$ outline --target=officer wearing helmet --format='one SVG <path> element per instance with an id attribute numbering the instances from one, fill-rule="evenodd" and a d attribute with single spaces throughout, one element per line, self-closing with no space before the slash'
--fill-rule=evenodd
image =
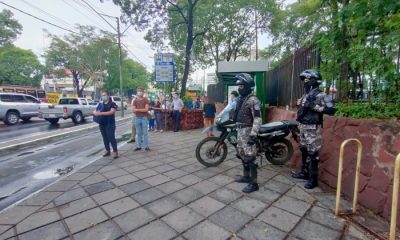
<path id="1" fill-rule="evenodd" d="M 331 114 L 334 113 L 332 99 L 319 89 L 319 86 L 322 80 L 321 75 L 316 70 L 309 69 L 302 72 L 299 76 L 301 81 L 303 81 L 305 94 L 296 102 L 299 108 L 297 114 L 297 120 L 300 124 L 300 148 L 302 155 L 302 167 L 300 171 L 291 173 L 293 178 L 308 180 L 307 181 L 304 186 L 307 189 L 312 189 L 318 185 L 319 155 L 319 151 L 321 147 L 321 130 L 323 122 L 323 113 Z"/>
<path id="2" fill-rule="evenodd" d="M 255 83 L 252 76 L 246 73 L 240 73 L 235 76 L 237 86 L 240 98 L 237 104 L 235 115 L 235 120 L 237 125 L 238 139 L 237 151 L 238 151 L 237 157 L 242 160 L 243 168 L 243 175 L 235 181 L 248 184 L 242 191 L 245 193 L 250 193 L 259 189 L 257 182 L 257 164 L 255 163 L 256 157 L 256 148 L 257 134 L 262 123 L 260 105 L 259 100 L 252 93 L 255 87 Z"/>

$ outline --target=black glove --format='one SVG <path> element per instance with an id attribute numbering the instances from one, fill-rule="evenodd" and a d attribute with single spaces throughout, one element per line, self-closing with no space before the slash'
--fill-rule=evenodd
<path id="1" fill-rule="evenodd" d="M 257 138 L 256 136 L 250 135 L 249 137 L 249 141 L 248 139 L 247 144 L 251 146 L 255 144 L 256 144 Z"/>

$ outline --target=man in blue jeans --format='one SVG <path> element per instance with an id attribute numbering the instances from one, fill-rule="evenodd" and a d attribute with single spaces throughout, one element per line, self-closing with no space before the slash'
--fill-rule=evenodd
<path id="1" fill-rule="evenodd" d="M 173 93 L 173 98 L 172 105 L 174 124 L 174 132 L 178 132 L 180 128 L 180 115 L 182 110 L 184 106 L 183 101 L 178 97 L 178 93 Z"/>
<path id="2" fill-rule="evenodd" d="M 137 89 L 137 97 L 133 102 L 132 109 L 136 116 L 135 127 L 136 125 L 136 149 L 133 151 L 138 151 L 142 149 L 143 147 L 146 151 L 150 151 L 150 148 L 148 146 L 148 124 L 147 113 L 149 109 L 149 103 L 148 99 L 144 96 L 144 89 L 140 87 L 138 88 Z"/>

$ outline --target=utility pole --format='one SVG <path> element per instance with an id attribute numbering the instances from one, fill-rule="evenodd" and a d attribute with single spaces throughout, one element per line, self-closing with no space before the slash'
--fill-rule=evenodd
<path id="1" fill-rule="evenodd" d="M 256 10 L 255 13 L 255 23 L 256 39 L 256 51 L 255 56 L 257 62 L 258 59 L 258 15 Z"/>
<path id="2" fill-rule="evenodd" d="M 123 87 L 122 70 L 122 55 L 121 48 L 120 31 L 120 26 L 119 19 L 120 18 L 116 17 L 117 23 L 118 40 L 119 56 L 119 69 L 120 85 L 121 109 L 121 117 L 124 117 L 124 109 L 123 92 Z"/>

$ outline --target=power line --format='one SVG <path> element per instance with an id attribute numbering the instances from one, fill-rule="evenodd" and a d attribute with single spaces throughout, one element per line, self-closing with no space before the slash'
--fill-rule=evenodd
<path id="1" fill-rule="evenodd" d="M 54 20 L 59 22 L 63 24 L 68 26 L 69 28 L 73 28 L 75 27 L 71 25 L 67 22 L 62 19 L 55 16 L 50 13 L 45 11 L 38 7 L 24 0 L 22 0 L 24 3 L 37 10 L 40 11 L 40 12 L 45 14 Z"/>
<path id="2" fill-rule="evenodd" d="M 75 34 L 80 34 L 76 32 L 66 28 L 60 26 L 43 19 L 40 18 L 24 11 L 12 6 L 7 4 L 2 1 L 0 1 L 1 4 L 8 6 L 8 7 L 18 11 L 34 18 L 41 21 L 53 26 L 61 29 Z"/>
<path id="3" fill-rule="evenodd" d="M 112 28 L 116 31 L 118 30 L 104 18 L 104 17 L 102 16 L 106 14 L 102 14 L 100 13 L 95 9 L 86 1 L 84 0 L 80 0 L 83 2 L 93 11 L 99 16 Z M 111 17 L 110 15 L 109 17 Z"/>
<path id="4" fill-rule="evenodd" d="M 140 64 L 146 68 L 149 67 L 137 57 L 125 44 L 121 43 L 121 44 L 129 53 L 135 57 Z"/>
<path id="5" fill-rule="evenodd" d="M 79 13 L 87 19 L 96 24 L 100 29 L 102 28 L 98 26 L 102 26 L 101 25 L 100 23 L 96 21 L 91 18 L 89 18 L 87 14 L 84 13 L 77 8 L 75 7 L 66 0 L 62 0 L 63 2 Z M 81 6 L 85 6 L 86 7 L 85 5 L 81 5 Z M 76 2 L 79 3 L 80 5 L 80 2 Z"/>

